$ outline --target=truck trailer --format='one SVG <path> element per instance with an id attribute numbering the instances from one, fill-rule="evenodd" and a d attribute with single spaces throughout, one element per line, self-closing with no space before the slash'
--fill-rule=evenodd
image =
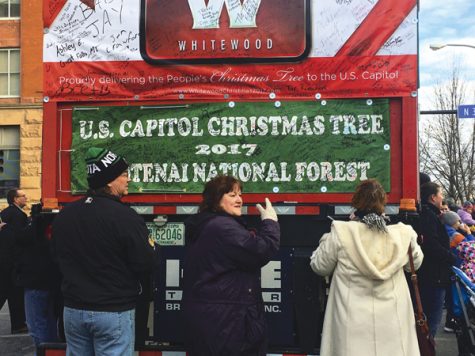
<path id="1" fill-rule="evenodd" d="M 269 329 L 269 353 L 281 355 L 318 355 L 328 282 L 310 270 L 309 258 L 323 234 L 329 230 L 333 219 L 348 219 L 352 192 L 361 180 L 377 178 L 388 193 L 386 212 L 394 221 L 400 220 L 400 204 L 418 199 L 418 131 L 417 127 L 418 51 L 418 4 L 416 0 L 175 0 L 44 0 L 44 107 L 42 173 L 42 218 L 50 222 L 61 208 L 87 192 L 85 153 L 90 146 L 108 148 L 126 158 L 130 165 L 129 195 L 123 199 L 144 218 L 153 238 L 160 246 L 159 264 L 153 276 L 153 295 L 140 298 L 135 345 L 139 356 L 185 355 L 182 314 L 182 267 L 186 248 L 184 220 L 197 212 L 204 183 L 218 174 L 231 174 L 243 182 L 244 213 L 251 226 L 260 218 L 255 205 L 268 196 L 276 208 L 281 228 L 281 247 L 278 255 L 261 270 L 261 287 Z M 64 355 L 64 345 L 46 345 L 38 352 L 44 355 Z"/>

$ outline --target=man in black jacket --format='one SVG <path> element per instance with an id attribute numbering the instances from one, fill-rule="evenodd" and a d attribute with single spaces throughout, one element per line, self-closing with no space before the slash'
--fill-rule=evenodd
<path id="1" fill-rule="evenodd" d="M 17 234 L 16 245 L 19 252 L 15 270 L 15 283 L 24 289 L 25 312 L 29 333 L 37 347 L 42 343 L 59 341 L 58 332 L 58 327 L 61 311 L 62 299 L 60 293 L 61 276 L 57 264 L 53 261 L 50 250 L 50 236 L 47 232 L 50 221 L 44 218 L 40 219 L 37 213 L 33 214 L 34 207 L 32 210 L 32 216 L 28 225 Z"/>
<path id="2" fill-rule="evenodd" d="M 420 215 L 419 228 L 419 233 L 422 239 L 421 247 L 424 254 L 424 260 L 418 272 L 418 276 L 420 292 L 423 309 L 427 317 L 430 332 L 434 337 L 441 320 L 446 288 L 450 285 L 451 267 L 457 260 L 450 250 L 450 240 L 445 228 L 440 219 L 441 209 L 443 198 L 441 187 L 432 181 L 421 185 L 421 194 L 422 210 Z"/>
<path id="3" fill-rule="evenodd" d="M 17 262 L 18 252 L 16 246 L 16 240 L 20 231 L 28 224 L 28 219 L 26 213 L 22 210 L 26 205 L 27 197 L 24 191 L 15 188 L 8 191 L 7 196 L 7 201 L 9 206 L 0 213 L 1 221 L 3 224 L 0 233 L 0 309 L 2 308 L 7 299 L 10 313 L 11 331 L 12 334 L 26 332 L 23 288 L 16 286 L 14 282 L 14 269 Z"/>
<path id="4" fill-rule="evenodd" d="M 128 165 L 124 159 L 108 150 L 93 147 L 88 150 L 86 159 L 89 189 L 87 196 L 66 206 L 55 219 L 53 225 L 53 239 L 60 268 L 63 275 L 62 290 L 64 298 L 64 320 L 67 345 L 67 355 L 101 354 L 106 355 L 132 355 L 134 350 L 135 309 L 137 297 L 141 291 L 140 279 L 152 271 L 154 260 L 153 244 L 149 242 L 147 228 L 142 218 L 132 209 L 121 203 L 120 198 L 128 193 Z"/>

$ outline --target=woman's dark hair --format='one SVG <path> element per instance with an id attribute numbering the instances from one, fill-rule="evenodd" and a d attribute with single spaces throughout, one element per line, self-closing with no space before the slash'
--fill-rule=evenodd
<path id="1" fill-rule="evenodd" d="M 242 192 L 242 183 L 237 179 L 232 176 L 219 175 L 206 183 L 204 189 L 202 193 L 202 201 L 199 207 L 199 212 L 205 212 L 203 211 L 213 212 L 217 212 L 222 210 L 219 204 L 224 194 L 231 192 L 237 186 Z"/>
<path id="2" fill-rule="evenodd" d="M 366 214 L 371 213 L 382 214 L 386 203 L 387 197 L 383 187 L 376 179 L 369 179 L 363 181 L 357 186 L 354 194 L 352 198 L 352 206 L 361 212 Z"/>
<path id="3" fill-rule="evenodd" d="M 421 190 L 420 195 L 421 193 L 421 202 L 424 203 L 429 203 L 429 198 L 433 195 L 437 195 L 440 189 L 440 187 L 437 183 L 431 182 L 427 182 L 421 186 Z"/>
<path id="4" fill-rule="evenodd" d="M 429 175 L 423 172 L 420 172 L 419 175 L 419 185 L 421 186 L 426 183 L 431 182 L 431 179 Z"/>

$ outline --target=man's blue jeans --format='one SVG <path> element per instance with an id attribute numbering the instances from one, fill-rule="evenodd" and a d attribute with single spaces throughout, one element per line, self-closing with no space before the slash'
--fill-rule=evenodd
<path id="1" fill-rule="evenodd" d="M 421 299 L 423 310 L 427 318 L 430 334 L 433 336 L 435 336 L 440 323 L 442 318 L 445 296 L 446 288 L 435 287 L 431 286 L 419 285 Z"/>
<path id="2" fill-rule="evenodd" d="M 89 356 L 100 355 L 104 356 L 109 355 L 114 356 L 119 355 L 128 356 L 132 356 L 134 352 L 135 332 L 135 309 L 122 312 L 104 312 L 76 309 L 64 307 L 64 326 L 67 345 L 66 356 Z"/>
<path id="3" fill-rule="evenodd" d="M 25 288 L 24 293 L 25 313 L 28 330 L 36 346 L 37 346 L 41 343 L 50 342 L 57 342 L 58 340 L 57 324 L 58 320 L 55 310 L 55 298 L 53 293 L 47 290 L 27 289 Z"/>

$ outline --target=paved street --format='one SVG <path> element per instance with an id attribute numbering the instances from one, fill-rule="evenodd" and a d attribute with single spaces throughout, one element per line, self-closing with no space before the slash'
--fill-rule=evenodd
<path id="1" fill-rule="evenodd" d="M 9 315 L 7 306 L 5 305 L 0 311 L 0 355 L 5 356 L 34 356 L 34 347 L 30 336 L 26 334 L 22 335 L 10 335 Z M 437 356 L 458 356 L 456 342 L 454 334 L 446 333 L 441 329 L 436 339 L 437 343 Z"/>
<path id="2" fill-rule="evenodd" d="M 455 334 L 451 333 L 447 333 L 443 331 L 444 324 L 445 320 L 445 310 L 443 317 L 438 333 L 436 336 L 436 344 L 437 356 L 457 356 L 458 354 L 457 346 L 456 341 Z"/>
<path id="3" fill-rule="evenodd" d="M 5 356 L 34 356 L 34 351 L 35 349 L 31 338 L 28 334 L 14 335 L 10 335 L 10 322 L 8 308 L 6 302 L 4 306 L 0 311 L 0 355 Z"/>

